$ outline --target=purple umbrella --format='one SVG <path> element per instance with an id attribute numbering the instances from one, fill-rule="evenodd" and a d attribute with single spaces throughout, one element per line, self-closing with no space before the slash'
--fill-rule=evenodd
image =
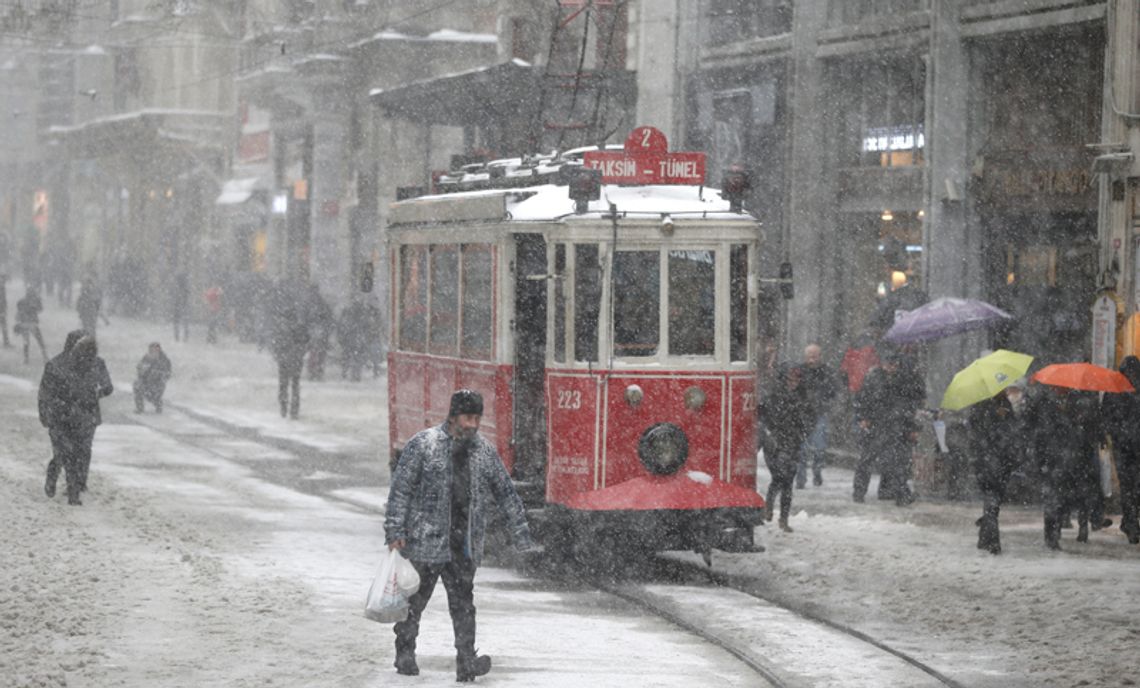
<path id="1" fill-rule="evenodd" d="M 1011 315 L 986 302 L 974 299 L 940 298 L 901 315 L 885 335 L 886 340 L 896 343 L 910 343 L 934 340 L 947 336 L 981 328 L 1002 320 L 1011 319 Z"/>

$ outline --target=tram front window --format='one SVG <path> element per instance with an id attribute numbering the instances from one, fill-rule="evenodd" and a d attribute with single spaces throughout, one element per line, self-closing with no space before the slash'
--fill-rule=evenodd
<path id="1" fill-rule="evenodd" d="M 613 287 L 614 355 L 619 356 L 652 356 L 657 354 L 659 342 L 660 268 L 660 255 L 658 251 L 617 251 L 613 260 Z"/>
<path id="2" fill-rule="evenodd" d="M 701 355 L 712 356 L 715 352 L 715 252 L 710 250 L 675 250 L 668 253 L 669 354 L 674 355 Z"/>

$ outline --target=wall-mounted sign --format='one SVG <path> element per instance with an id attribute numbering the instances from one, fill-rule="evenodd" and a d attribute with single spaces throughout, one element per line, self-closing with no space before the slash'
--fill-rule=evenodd
<path id="1" fill-rule="evenodd" d="M 700 185 L 704 183 L 705 173 L 705 154 L 698 152 L 669 152 L 666 138 L 662 132 L 656 128 L 643 126 L 633 130 L 625 141 L 624 151 L 587 151 L 584 156 L 585 167 L 601 170 L 603 183 L 618 184 L 669 184 Z"/>
<path id="2" fill-rule="evenodd" d="M 1104 294 L 1095 301 L 1092 310 L 1092 343 L 1091 362 L 1096 365 L 1115 369 L 1116 365 L 1115 357 L 1116 351 L 1116 301 L 1108 294 Z"/>

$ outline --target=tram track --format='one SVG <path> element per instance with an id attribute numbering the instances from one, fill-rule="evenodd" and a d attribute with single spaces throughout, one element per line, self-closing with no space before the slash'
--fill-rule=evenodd
<path id="1" fill-rule="evenodd" d="M 911 655 L 854 628 L 826 617 L 800 604 L 768 594 L 757 579 L 727 573 L 666 554 L 654 556 L 645 568 L 615 579 L 612 575 L 566 571 L 565 565 L 549 559 L 536 566 L 523 563 L 523 574 L 551 580 L 571 580 L 576 584 L 594 588 L 672 624 L 735 657 L 768 684 L 780 688 L 802 688 L 825 685 L 859 686 L 896 685 L 965 687 Z M 218 431 L 220 435 L 295 455 L 302 462 L 291 470 L 284 470 L 280 461 L 262 462 L 242 456 L 240 451 L 220 451 L 211 438 L 185 433 L 123 414 L 122 421 L 141 424 L 184 443 L 251 468 L 267 480 L 370 512 L 381 514 L 383 509 L 337 496 L 335 484 L 297 480 L 302 473 L 319 468 L 343 470 L 347 478 L 358 485 L 361 479 L 375 481 L 376 475 L 364 475 L 350 467 L 356 457 L 307 447 L 294 441 L 277 439 L 174 404 L 169 409 Z M 852 651 L 870 674 L 863 682 L 849 675 L 839 676 L 825 666 L 841 667 L 845 673 L 855 668 L 850 663 L 820 655 L 795 657 L 797 662 L 816 662 L 819 666 L 808 669 L 788 665 L 786 653 L 773 652 L 770 644 L 756 643 L 755 627 L 768 625 L 776 632 L 808 637 L 819 635 L 819 629 L 844 636 L 865 649 Z M 709 618 L 701 605 L 711 599 L 719 606 L 743 607 L 743 603 L 722 599 L 732 592 L 761 602 L 761 616 L 736 627 Z M 798 628 L 784 614 L 814 628 Z M 908 679 L 898 680 L 899 672 L 912 671 Z"/>

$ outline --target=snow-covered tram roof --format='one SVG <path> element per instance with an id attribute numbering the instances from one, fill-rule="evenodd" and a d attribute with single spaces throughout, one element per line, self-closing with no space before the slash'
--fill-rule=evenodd
<path id="1" fill-rule="evenodd" d="M 547 184 L 532 187 L 467 191 L 418 197 L 393 203 L 390 207 L 388 219 L 390 225 L 509 221 L 518 222 L 551 222 L 610 219 L 610 203 L 615 206 L 620 219 L 650 219 L 658 221 L 667 214 L 677 222 L 692 219 L 712 219 L 726 221 L 757 222 L 751 214 L 732 212 L 728 201 L 722 198 L 719 190 L 708 187 L 677 185 L 654 185 L 636 186 L 602 185 L 600 200 L 590 201 L 586 213 L 575 213 L 575 202 L 568 196 L 568 186 Z"/>

